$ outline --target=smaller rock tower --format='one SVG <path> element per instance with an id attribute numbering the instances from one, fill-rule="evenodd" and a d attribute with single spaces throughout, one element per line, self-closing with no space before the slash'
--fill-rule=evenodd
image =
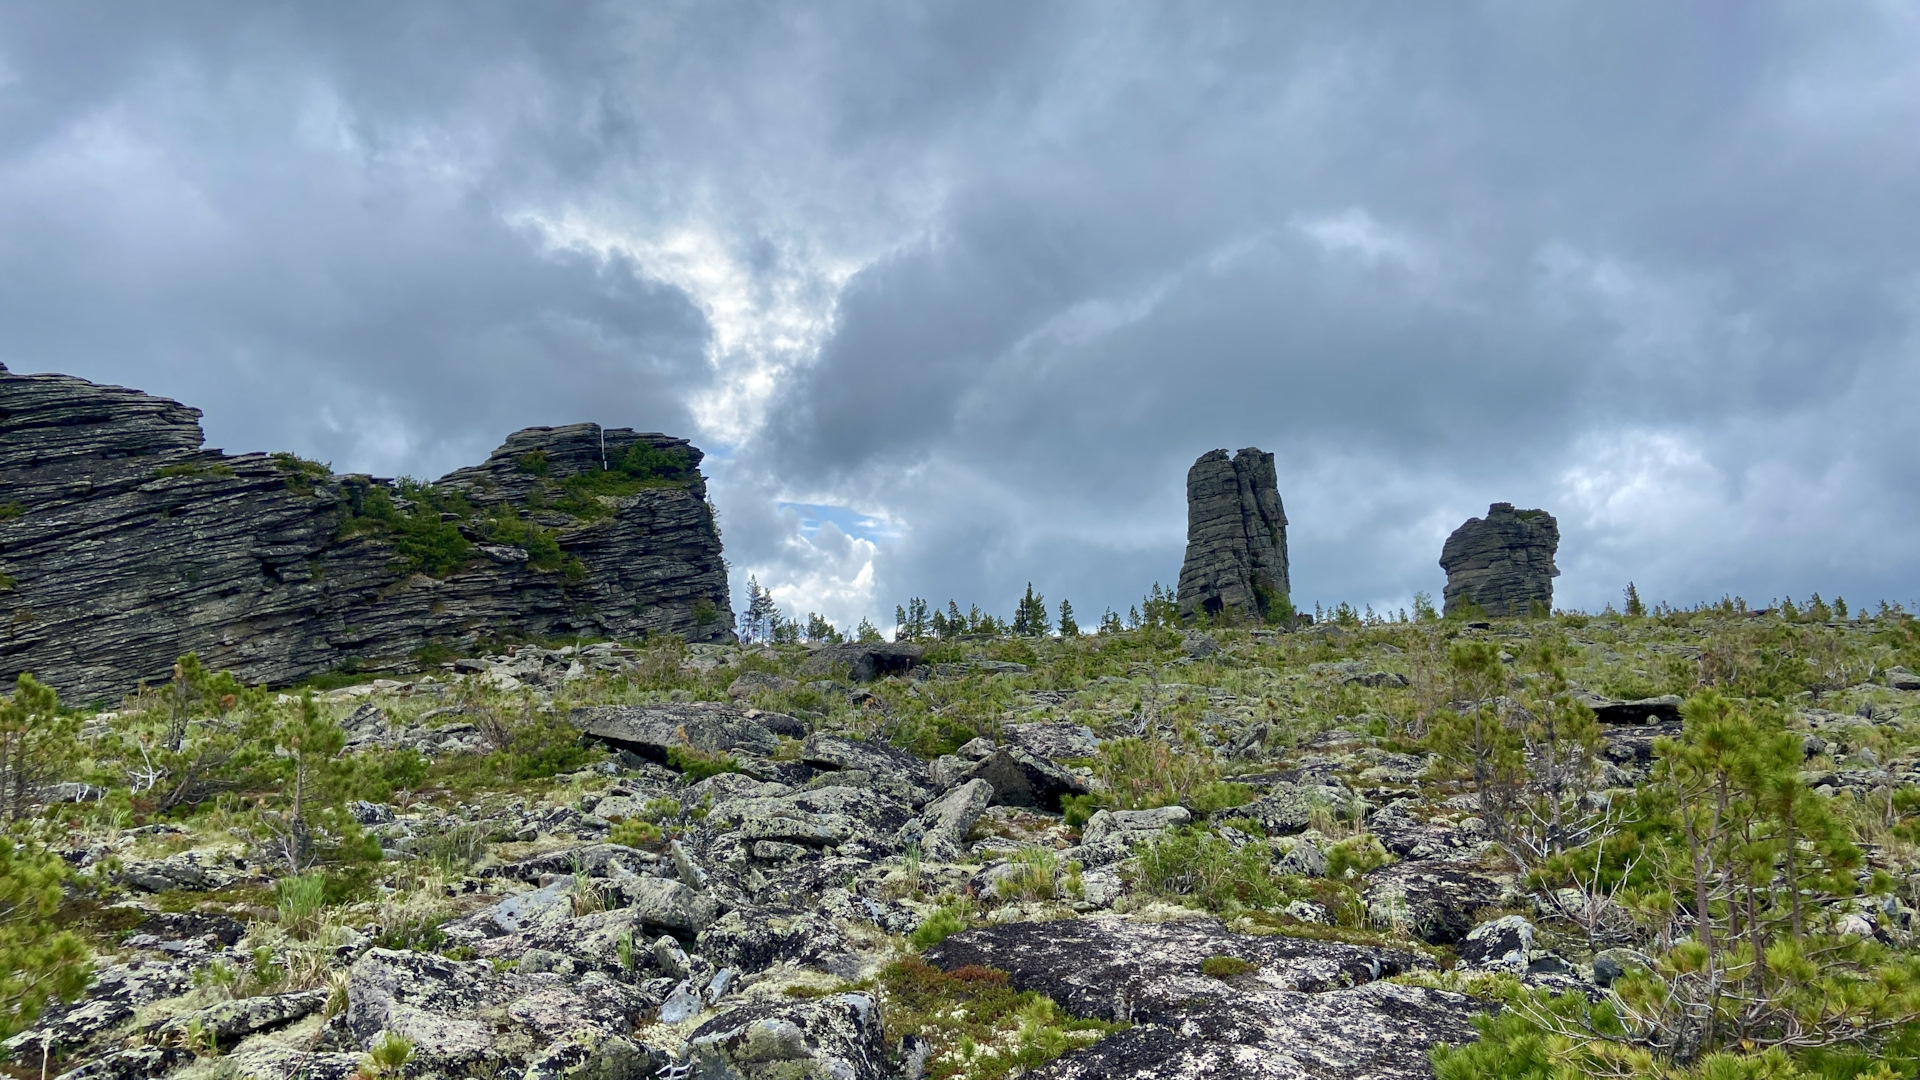
<path id="1" fill-rule="evenodd" d="M 1490 616 L 1527 615 L 1535 601 L 1552 609 L 1552 579 L 1560 574 L 1553 561 L 1560 538 L 1555 517 L 1540 509 L 1516 510 L 1511 503 L 1491 503 L 1486 518 L 1471 518 L 1447 538 L 1439 563 L 1449 576 L 1444 591 L 1444 612 L 1454 614 L 1470 602 Z"/>
<path id="2" fill-rule="evenodd" d="M 1201 456 L 1190 469 L 1187 480 L 1188 516 L 1188 544 L 1177 588 L 1181 616 L 1190 618 L 1201 611 L 1216 615 L 1229 608 L 1245 616 L 1268 618 L 1290 595 L 1285 516 L 1278 490 L 1273 454 L 1246 447 L 1229 460 L 1226 450 L 1213 450 Z"/>

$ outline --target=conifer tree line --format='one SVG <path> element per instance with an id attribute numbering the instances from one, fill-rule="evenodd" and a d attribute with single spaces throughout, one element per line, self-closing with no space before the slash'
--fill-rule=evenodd
<path id="1" fill-rule="evenodd" d="M 963 611 L 956 600 L 949 600 L 944 609 L 932 606 L 922 597 L 913 597 L 905 605 L 896 605 L 892 640 L 906 642 L 953 639 L 967 636 L 1078 637 L 1085 633 L 1070 600 L 1064 598 L 1053 608 L 1029 581 L 1010 618 L 1002 618 L 973 604 Z M 792 618 L 780 607 L 771 590 L 759 585 L 756 576 L 749 576 L 747 606 L 736 623 L 742 642 L 765 644 L 832 643 L 882 641 L 887 637 L 865 617 L 850 634 L 817 613 L 810 611 L 804 619 Z M 1177 592 L 1156 582 L 1124 618 L 1109 607 L 1103 612 L 1093 632 L 1112 635 L 1126 630 L 1179 625 Z"/>

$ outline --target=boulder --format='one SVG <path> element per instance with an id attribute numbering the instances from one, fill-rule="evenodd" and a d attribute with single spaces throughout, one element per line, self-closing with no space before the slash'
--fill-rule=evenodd
<path id="1" fill-rule="evenodd" d="M 1003 747 L 981 760 L 958 771 L 951 779 L 956 785 L 982 778 L 991 785 L 994 793 L 992 805 L 1025 806 L 1057 812 L 1061 810 L 1062 797 L 1069 794 L 1086 794 L 1090 790 L 1081 778 L 1058 764 L 1018 747 Z"/>
<path id="2" fill-rule="evenodd" d="M 701 931 L 697 939 L 697 951 L 714 962 L 751 975 L 787 961 L 800 966 L 823 968 L 849 952 L 849 944 L 830 919 L 817 910 L 804 911 L 775 908 L 741 908 L 728 913 Z"/>
<path id="3" fill-rule="evenodd" d="M 1280 782 L 1275 784 L 1257 800 L 1235 810 L 1233 815 L 1257 820 L 1270 835 L 1297 833 L 1309 827 L 1317 811 L 1344 817 L 1353 802 L 1353 795 L 1346 788 L 1334 785 Z"/>
<path id="4" fill-rule="evenodd" d="M 699 892 L 678 881 L 652 877 L 636 877 L 622 880 L 620 887 L 633 913 L 647 928 L 665 931 L 690 939 L 714 921 L 719 915 L 719 904 L 711 895 Z"/>
<path id="5" fill-rule="evenodd" d="M 863 682 L 882 677 L 908 674 L 919 662 L 925 651 L 921 646 L 905 643 L 873 642 L 857 642 L 824 647 L 813 651 L 804 662 L 800 670 L 803 675 L 844 675 L 852 681 Z"/>
<path id="6" fill-rule="evenodd" d="M 1200 456 L 1187 475 L 1188 527 L 1186 552 L 1177 587 L 1179 612 L 1186 619 L 1203 612 L 1213 616 L 1229 610 L 1264 620 L 1290 592 L 1285 513 L 1279 496 L 1273 454 L 1246 447 L 1229 460 L 1225 450 L 1214 450 Z"/>
<path id="7" fill-rule="evenodd" d="M 766 757 L 779 749 L 778 737 L 763 721 L 759 712 L 711 702 L 695 702 L 624 706 L 595 706 L 572 709 L 571 720 L 585 735 L 621 749 L 631 750 L 653 761 L 666 762 L 669 750 L 692 750 L 715 756 L 738 751 Z"/>
<path id="8" fill-rule="evenodd" d="M 1902 691 L 1920 691 L 1920 676 L 1913 673 L 1901 667 L 1896 666 L 1888 670 L 1885 675 L 1885 683 L 1891 689 Z"/>
<path id="9" fill-rule="evenodd" d="M 991 783 L 975 777 L 927 806 L 919 822 L 921 827 L 919 841 L 923 858 L 935 862 L 951 862 L 959 859 L 966 847 L 966 838 L 992 801 L 994 793 Z"/>
<path id="10" fill-rule="evenodd" d="M 843 774 L 832 782 L 871 787 L 912 806 L 923 806 L 931 796 L 932 778 L 927 764 L 919 758 L 885 744 L 817 734 L 808 738 L 801 752 L 801 762 L 818 770 Z"/>
<path id="11" fill-rule="evenodd" d="M 1099 810 L 1082 827 L 1082 844 L 1094 845 L 1113 840 L 1129 845 L 1154 834 L 1189 823 L 1192 815 L 1183 807 L 1175 805 L 1145 810 Z"/>
<path id="12" fill-rule="evenodd" d="M 1492 616 L 1519 616 L 1528 614 L 1535 603 L 1552 609 L 1552 579 L 1560 574 L 1554 563 L 1559 537 L 1556 519 L 1541 509 L 1517 510 L 1509 503 L 1491 503 L 1486 518 L 1471 518 L 1448 537 L 1439 562 L 1448 576 L 1443 592 L 1445 613 L 1454 615 L 1470 603 Z"/>
<path id="13" fill-rule="evenodd" d="M 1532 923 L 1520 915 L 1510 915 L 1475 926 L 1458 945 L 1457 952 L 1461 963 L 1475 968 L 1521 974 L 1527 970 L 1536 935 Z"/>
<path id="14" fill-rule="evenodd" d="M 387 1032 L 394 1032 L 412 1042 L 419 1059 L 442 1066 L 476 1062 L 494 1055 L 494 1027 L 477 1016 L 483 1009 L 504 1003 L 510 991 L 488 962 L 459 963 L 433 954 L 375 948 L 353 963 L 348 975 L 346 1027 L 357 1044 L 364 1049 L 370 1047 Z"/>
<path id="15" fill-rule="evenodd" d="M 1039 756 L 1057 761 L 1076 758 L 1090 758 L 1097 755 L 1100 741 L 1091 729 L 1085 725 L 1051 722 L 1008 724 L 1002 733 L 1009 744 Z"/>
<path id="16" fill-rule="evenodd" d="M 878 1002 L 865 993 L 842 993 L 804 1002 L 763 1002 L 733 1007 L 699 1025 L 688 1041 L 687 1059 L 695 1063 L 694 1076 L 745 1080 L 795 1080 L 818 1077 L 824 1080 L 883 1080 L 893 1075 L 888 1065 L 883 1025 Z"/>
<path id="17" fill-rule="evenodd" d="M 1427 1052 L 1439 1041 L 1458 1045 L 1476 1038 L 1470 1018 L 1484 1007 L 1461 995 L 1379 981 L 1390 975 L 1430 966 L 1423 957 L 1401 950 L 1230 932 L 1214 919 L 1148 923 L 1099 915 L 1065 922 L 1003 924 L 962 932 L 927 950 L 926 960 L 947 971 L 975 964 L 1007 971 L 1015 989 L 1039 991 L 1076 1016 L 1131 1022 L 1134 1026 L 1058 1058 L 1030 1075 L 1064 1080 L 1142 1080 L 1180 1077 L 1271 1080 L 1363 1076 L 1388 1080 L 1431 1076 Z M 1224 980 L 1204 975 L 1200 964 L 1212 956 L 1230 956 L 1254 965 L 1249 973 Z"/>
<path id="18" fill-rule="evenodd" d="M 1369 874 L 1364 898 L 1370 919 L 1377 925 L 1401 928 L 1430 943 L 1451 945 L 1462 940 L 1479 922 L 1480 911 L 1501 905 L 1508 897 L 1508 886 L 1489 875 L 1460 863 L 1426 860 L 1397 863 Z"/>

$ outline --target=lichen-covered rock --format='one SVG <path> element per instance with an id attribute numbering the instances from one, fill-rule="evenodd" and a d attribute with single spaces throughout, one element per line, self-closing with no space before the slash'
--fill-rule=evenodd
<path id="1" fill-rule="evenodd" d="M 524 556 L 500 561 L 474 545 L 464 563 L 437 577 L 415 573 L 387 537 L 340 529 L 386 481 L 334 474 L 285 457 L 204 450 L 198 411 L 163 398 L 58 374 L 15 375 L 0 367 L 0 490 L 19 512 L 0 516 L 0 569 L 12 586 L 0 592 L 0 679 L 28 670 L 73 701 L 116 696 L 144 681 L 164 681 L 176 657 L 189 652 L 250 682 L 288 683 L 356 661 L 361 670 L 410 670 L 423 646 L 466 648 L 487 636 L 593 636 L 629 639 L 670 632 L 694 641 L 732 640 L 722 548 L 697 468 L 701 452 L 679 439 L 593 425 L 530 429 L 514 434 L 486 463 L 442 478 L 479 508 L 524 507 L 534 485 L 602 467 L 602 457 L 644 442 L 687 463 L 684 479 L 607 500 L 605 513 L 583 518 L 541 510 L 540 524 L 553 529 L 561 556 L 536 568 Z M 544 476 L 523 471 L 538 455 Z"/>
<path id="2" fill-rule="evenodd" d="M 1113 915 L 1061 922 L 1009 924 L 963 932 L 928 950 L 927 960 L 948 971 L 973 963 L 1008 971 L 1016 988 L 1044 993 L 1076 1015 L 1131 1022 L 1134 1026 L 1041 1067 L 1029 1076 L 1086 1080 L 1160 1080 L 1372 1077 L 1384 1080 L 1432 1076 L 1427 1054 L 1435 1042 L 1463 1043 L 1475 1037 L 1469 1019 L 1480 1007 L 1461 995 L 1380 982 L 1385 976 L 1428 965 L 1424 959 L 1406 951 L 1280 937 L 1233 934 L 1213 919 L 1157 923 L 1131 922 Z M 1248 973 L 1223 980 L 1203 975 L 1201 961 L 1223 954 L 1255 965 Z"/>
<path id="3" fill-rule="evenodd" d="M 489 964 L 456 962 L 436 955 L 375 948 L 356 961 L 349 971 L 347 1027 L 361 1048 L 369 1048 L 386 1032 L 394 1032 L 410 1041 L 422 1060 L 441 1065 L 478 1061 L 494 1052 L 494 1026 L 478 1016 L 483 1009 L 506 1002 L 510 990 Z"/>
<path id="4" fill-rule="evenodd" d="M 1176 805 L 1144 810 L 1099 810 L 1088 820 L 1082 830 L 1083 843 L 1091 845 L 1114 839 L 1129 844 L 1153 834 L 1189 823 L 1192 815 L 1183 807 Z"/>
<path id="5" fill-rule="evenodd" d="M 1486 518 L 1471 518 L 1448 537 L 1439 562 L 1448 575 L 1443 595 L 1445 613 L 1454 614 L 1469 602 L 1491 616 L 1527 615 L 1536 603 L 1552 609 L 1552 579 L 1560 574 L 1554 563 L 1559 537 L 1556 519 L 1541 509 L 1517 510 L 1509 503 L 1491 503 Z"/>
<path id="6" fill-rule="evenodd" d="M 820 912 L 769 908 L 741 908 L 726 914 L 702 931 L 697 940 L 697 950 L 715 963 L 752 975 L 777 964 L 789 962 L 818 969 L 841 965 L 835 962 L 848 952 L 848 943 L 832 921 Z"/>
<path id="7" fill-rule="evenodd" d="M 1417 860 L 1392 864 L 1369 875 L 1364 897 L 1369 917 L 1376 925 L 1399 928 L 1435 945 L 1460 942 L 1479 921 L 1479 913 L 1508 899 L 1509 887 L 1505 882 L 1462 863 L 1433 860 Z"/>
<path id="8" fill-rule="evenodd" d="M 110 966 L 94 972 L 82 998 L 71 1004 L 52 1004 L 33 1027 L 17 1033 L 0 1045 L 11 1060 L 38 1065 L 43 1052 L 61 1057 L 132 1018 L 141 1006 L 183 993 L 191 986 L 191 971 L 183 964 L 139 960 Z"/>
<path id="9" fill-rule="evenodd" d="M 1235 816 L 1243 816 L 1258 821 L 1270 835 L 1297 833 L 1309 827 L 1318 813 L 1339 817 L 1347 815 L 1352 810 L 1353 794 L 1341 786 L 1304 783 L 1279 783 L 1274 785 L 1259 799 L 1234 811 Z"/>
<path id="10" fill-rule="evenodd" d="M 692 750 L 715 756 L 736 751 L 769 756 L 779 748 L 778 736 L 758 719 L 759 712 L 711 702 L 692 702 L 623 706 L 595 706 L 572 709 L 571 722 L 590 737 L 662 762 L 671 750 Z"/>
<path id="11" fill-rule="evenodd" d="M 1290 593 L 1285 514 L 1278 491 L 1273 454 L 1246 447 L 1229 460 L 1225 450 L 1214 450 L 1202 455 L 1190 469 L 1187 477 L 1188 541 L 1177 589 L 1180 614 L 1185 617 L 1228 610 L 1264 618 Z"/>
<path id="12" fill-rule="evenodd" d="M 931 861 L 955 861 L 963 853 L 967 836 L 992 801 L 994 792 L 988 781 L 976 777 L 927 806 L 919 822 L 919 842 L 924 859 Z M 905 829 L 913 831 L 915 823 L 910 823 Z M 904 831 L 903 838 L 910 838 Z"/>
<path id="13" fill-rule="evenodd" d="M 923 806 L 931 796 L 932 779 L 927 764 L 917 757 L 881 743 L 817 734 L 808 737 L 802 749 L 801 761 L 814 769 L 838 774 L 832 782 L 873 788 L 914 807 Z"/>
<path id="14" fill-rule="evenodd" d="M 1529 955 L 1535 940 L 1535 929 L 1530 921 L 1519 915 L 1509 915 L 1475 926 L 1459 944 L 1457 951 L 1462 963 L 1474 967 L 1517 974 L 1523 973 L 1528 969 Z"/>
<path id="15" fill-rule="evenodd" d="M 688 1058 L 697 1063 L 694 1075 L 715 1080 L 881 1080 L 889 1075 L 879 1006 L 872 997 L 861 993 L 842 993 L 803 1003 L 754 1003 L 730 1009 L 698 1026 L 689 1041 Z"/>
<path id="16" fill-rule="evenodd" d="M 899 830 L 913 817 L 910 807 L 878 791 L 839 785 L 831 785 L 769 797 L 746 797 L 714 802 L 705 822 L 717 832 L 709 854 L 716 862 L 729 862 L 738 857 L 777 862 L 831 852 L 870 860 L 895 854 L 901 849 Z"/>

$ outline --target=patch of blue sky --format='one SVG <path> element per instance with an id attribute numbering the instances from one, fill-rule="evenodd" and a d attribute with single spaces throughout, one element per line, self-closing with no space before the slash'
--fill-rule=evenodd
<path id="1" fill-rule="evenodd" d="M 879 543 L 897 538 L 900 533 L 897 523 L 851 508 L 837 505 L 782 501 L 778 505 L 781 511 L 794 513 L 799 517 L 801 535 L 811 538 L 822 525 L 831 523 L 846 535 Z"/>

